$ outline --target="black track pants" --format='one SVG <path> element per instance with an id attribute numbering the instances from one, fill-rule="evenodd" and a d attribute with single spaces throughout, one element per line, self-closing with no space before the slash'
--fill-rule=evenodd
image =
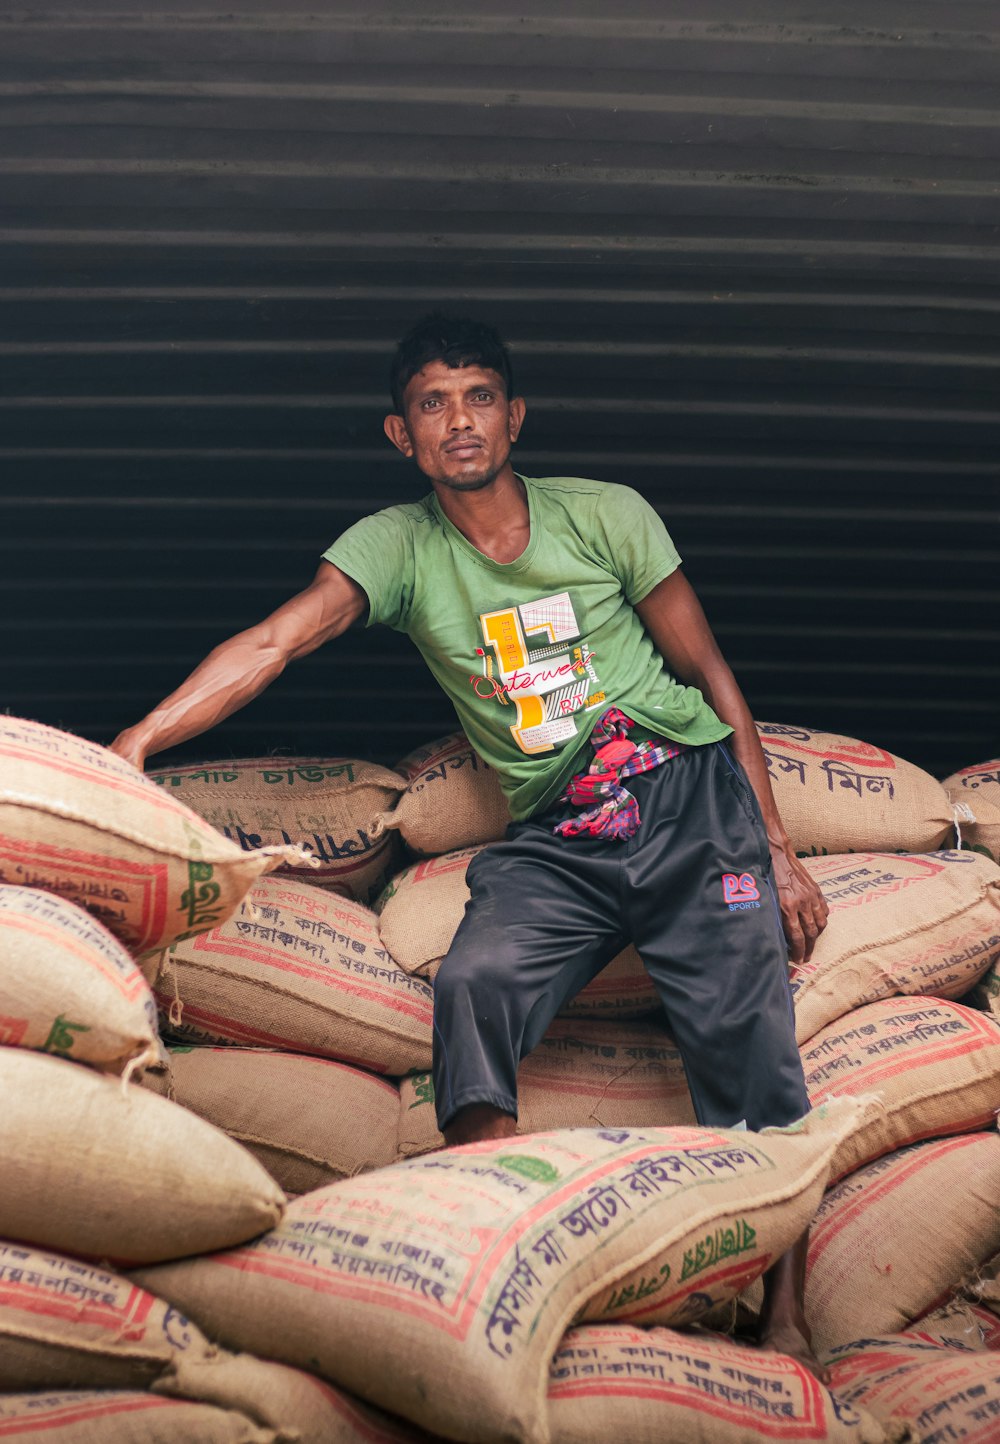
<path id="1" fill-rule="evenodd" d="M 506 840 L 477 853 L 467 872 L 472 899 L 435 981 L 433 1070 L 439 1127 L 446 1127 L 462 1107 L 483 1102 L 515 1116 L 517 1063 L 540 1043 L 556 1013 L 631 940 L 656 985 L 684 1063 L 697 1118 L 703 1125 L 760 1127 L 789 1124 L 810 1109 L 796 1043 L 787 962 L 765 830 L 746 776 L 723 743 L 693 748 L 627 783 L 640 804 L 641 826 L 633 839 L 561 838 L 551 826 L 574 811 L 566 805 L 509 828 Z"/>

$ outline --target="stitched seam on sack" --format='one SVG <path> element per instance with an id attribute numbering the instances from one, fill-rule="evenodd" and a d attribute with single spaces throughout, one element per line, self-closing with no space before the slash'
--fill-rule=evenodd
<path id="1" fill-rule="evenodd" d="M 301 994 L 289 991 L 262 979 L 251 978 L 207 965 L 186 963 L 175 956 L 171 963 L 174 968 L 187 966 L 200 973 L 207 973 L 223 979 L 247 984 L 254 988 L 260 988 L 284 998 L 293 999 L 297 1005 L 320 1011 L 324 1017 L 333 1018 L 341 1022 L 353 1023 L 367 1030 L 372 1030 L 399 1039 L 407 1036 L 392 1031 L 384 1025 L 353 1017 L 341 1011 L 335 1013 L 325 1010 L 321 1003 L 304 998 Z M 189 1008 L 198 1008 L 198 1003 L 187 1000 L 184 1005 Z M 239 1023 L 239 1018 L 232 1018 L 233 1023 Z"/>
<path id="2" fill-rule="evenodd" d="M 119 826 L 109 827 L 88 816 L 35 799 L 3 797 L 2 805 L 21 807 L 76 822 L 106 836 L 113 837 L 144 847 L 155 853 L 185 861 L 191 860 L 191 850 L 183 850 L 167 845 L 160 839 L 151 839 Z M 293 853 L 301 855 L 303 849 L 300 844 L 274 844 L 252 850 L 244 850 L 228 840 L 195 814 L 196 819 L 206 831 L 208 844 L 228 844 L 235 852 L 216 856 L 199 857 L 193 860 L 232 864 L 257 857 L 283 856 Z"/>
<path id="3" fill-rule="evenodd" d="M 184 852 L 166 845 L 163 839 L 144 838 L 141 833 L 130 832 L 122 827 L 109 827 L 81 813 L 74 812 L 68 807 L 56 807 L 46 801 L 24 797 L 4 797 L 3 803 L 10 807 L 26 807 L 34 812 L 45 813 L 52 817 L 65 817 L 66 822 L 77 822 L 109 838 L 119 838 L 171 858 L 178 858 L 188 863 L 191 851 Z M 216 858 L 197 858 L 197 862 L 236 862 L 256 856 L 274 855 L 273 849 L 255 848 L 251 851 L 243 852 L 234 841 L 228 844 L 235 849 L 235 855 L 224 853 Z M 200 816 L 198 820 L 209 835 L 209 842 L 229 842 Z M 288 851 L 283 845 L 277 845 L 280 852 Z"/>
<path id="4" fill-rule="evenodd" d="M 976 1078 L 958 1085 L 947 1085 L 938 1089 L 911 1096 L 891 1109 L 883 1103 L 886 1119 L 898 1118 L 907 1114 L 911 1109 L 918 1108 L 931 1101 L 945 1098 L 963 1102 L 966 1093 L 982 1090 L 983 1085 L 995 1080 L 997 1075 L 995 1069 L 986 1071 Z M 853 1139 L 863 1134 L 867 1129 L 876 1128 L 883 1122 L 877 1117 L 846 1136 Z M 834 1093 L 822 1102 L 834 1097 L 855 1097 L 859 1095 Z M 984 1105 L 991 1116 L 997 1108 Z M 1000 1085 L 998 1085 L 997 1107 L 1000 1107 Z M 950 1128 L 954 1126 L 950 1121 L 946 1126 Z"/>
<path id="5" fill-rule="evenodd" d="M 66 1349 L 71 1352 L 83 1352 L 109 1360 L 129 1364 L 147 1361 L 165 1368 L 170 1362 L 170 1353 L 160 1354 L 140 1349 L 127 1353 L 110 1345 L 103 1345 L 95 1341 L 56 1336 L 49 1332 L 42 1332 L 28 1327 L 6 1328 L 0 1325 L 0 1337 L 6 1337 L 14 1341 L 26 1339 Z"/>
<path id="6" fill-rule="evenodd" d="M 309 1153 L 296 1145 L 279 1143 L 273 1139 L 263 1138 L 253 1134 L 223 1128 L 229 1137 L 243 1144 L 252 1144 L 266 1148 L 287 1157 L 302 1160 L 331 1171 L 339 1171 L 332 1160 Z M 216 1127 L 223 1127 L 220 1123 Z"/>
<path id="7" fill-rule="evenodd" d="M 962 902 L 952 913 L 938 915 L 933 919 L 908 930 L 880 939 L 876 945 L 871 942 L 861 943 L 823 962 L 815 974 L 806 974 L 802 984 L 824 977 L 829 969 L 838 967 L 846 960 L 912 939 L 920 934 L 947 923 L 986 900 L 988 892 L 992 889 L 1000 889 L 1000 880 L 991 880 L 981 886 L 974 900 Z M 996 902 L 1000 908 L 1000 897 Z"/>

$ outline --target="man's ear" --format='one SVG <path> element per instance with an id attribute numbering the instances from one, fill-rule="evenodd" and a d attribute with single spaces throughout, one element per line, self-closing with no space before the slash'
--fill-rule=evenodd
<path id="1" fill-rule="evenodd" d="M 391 443 L 407 458 L 412 458 L 414 451 L 403 416 L 396 414 L 388 414 L 384 420 L 384 431 Z"/>
<path id="2" fill-rule="evenodd" d="M 525 417 L 526 409 L 524 398 L 515 396 L 509 404 L 509 434 L 511 443 L 516 443 Z"/>

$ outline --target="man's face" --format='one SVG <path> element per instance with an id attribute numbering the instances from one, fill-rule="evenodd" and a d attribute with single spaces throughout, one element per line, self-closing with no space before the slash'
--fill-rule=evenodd
<path id="1" fill-rule="evenodd" d="M 473 365 L 451 368 L 439 360 L 429 363 L 408 382 L 403 396 L 404 416 L 390 415 L 385 420 L 386 435 L 403 454 L 414 459 L 422 473 L 434 483 L 461 493 L 478 490 L 490 485 L 508 461 L 512 444 L 517 438 L 524 415 L 524 404 L 520 397 L 508 402 L 502 378 L 494 371 Z"/>

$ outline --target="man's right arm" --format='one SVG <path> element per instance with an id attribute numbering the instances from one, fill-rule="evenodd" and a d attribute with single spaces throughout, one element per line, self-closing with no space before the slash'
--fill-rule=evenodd
<path id="1" fill-rule="evenodd" d="M 111 745 L 113 751 L 142 770 L 146 757 L 198 736 L 254 699 L 281 674 L 287 664 L 342 634 L 366 609 L 369 601 L 363 589 L 331 562 L 323 561 L 310 586 L 280 607 L 262 622 L 220 644 L 200 663 L 183 684 L 136 725 L 122 732 Z"/>

